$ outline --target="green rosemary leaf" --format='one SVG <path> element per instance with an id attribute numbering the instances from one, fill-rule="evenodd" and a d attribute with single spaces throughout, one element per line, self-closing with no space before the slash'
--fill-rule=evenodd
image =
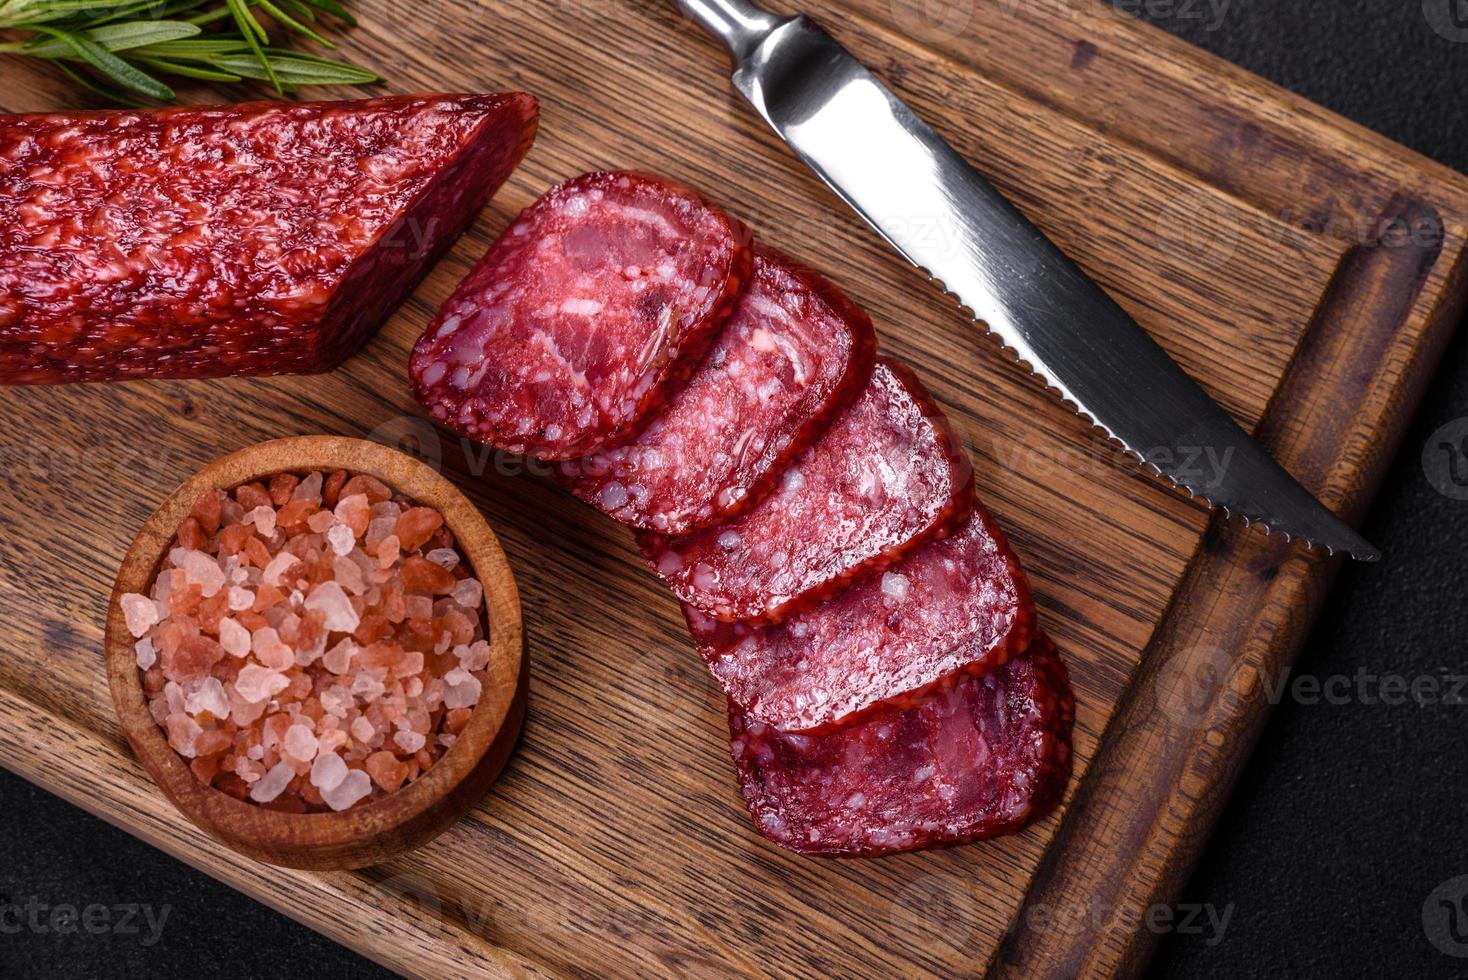
<path id="1" fill-rule="evenodd" d="M 328 49 L 335 49 L 336 45 L 322 36 L 302 22 L 295 19 L 270 0 L 253 0 L 258 6 L 287 28 L 309 37 Z"/>
<path id="2" fill-rule="evenodd" d="M 245 0 L 226 0 L 229 7 L 252 53 L 264 72 L 263 79 L 269 82 L 278 94 L 285 95 L 281 83 L 263 49 L 263 44 L 268 44 L 268 38 L 258 21 L 250 11 Z M 251 74 L 244 77 L 256 77 Z"/>
<path id="3" fill-rule="evenodd" d="M 79 37 L 90 39 L 110 53 L 191 37 L 200 33 L 200 29 L 193 25 L 176 21 L 138 21 L 95 28 L 77 33 Z M 71 56 L 75 51 L 67 42 L 57 39 L 39 38 L 24 45 L 23 53 L 40 58 L 59 58 Z"/>
<path id="4" fill-rule="evenodd" d="M 170 61 L 154 57 L 138 56 L 133 52 L 130 59 L 161 73 L 200 80 L 227 83 L 236 83 L 243 80 L 242 76 L 235 74 L 181 62 Z"/>
<path id="5" fill-rule="evenodd" d="M 83 36 L 40 25 L 37 30 L 69 45 L 76 56 L 104 75 L 125 88 L 156 99 L 167 101 L 175 98 L 175 93 L 171 88 L 108 51 L 95 41 Z"/>
<path id="6" fill-rule="evenodd" d="M 350 64 L 278 49 L 266 49 L 266 54 L 274 78 L 286 86 L 351 85 L 371 84 L 382 80 L 378 75 Z M 213 66 L 251 78 L 266 79 L 256 59 L 243 55 L 225 55 L 214 59 Z"/>

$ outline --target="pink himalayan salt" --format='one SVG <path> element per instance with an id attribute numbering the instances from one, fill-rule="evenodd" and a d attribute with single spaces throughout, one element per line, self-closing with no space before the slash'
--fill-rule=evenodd
<path id="1" fill-rule="evenodd" d="M 123 594 L 120 601 L 129 632 L 135 638 L 143 637 L 159 618 L 157 604 L 148 597 L 134 593 Z"/>
<path id="2" fill-rule="evenodd" d="M 249 663 L 240 670 L 235 682 L 235 690 L 246 700 L 253 703 L 267 700 L 283 691 L 289 686 L 290 682 L 282 673 L 267 668 L 256 663 Z"/>
<path id="3" fill-rule="evenodd" d="M 221 645 L 228 654 L 237 658 L 243 658 L 249 654 L 252 646 L 252 635 L 248 629 L 232 618 L 225 618 L 220 620 L 219 629 L 219 640 Z"/>
<path id="4" fill-rule="evenodd" d="M 349 770 L 347 765 L 336 752 L 324 752 L 316 757 L 313 763 L 309 779 L 312 785 L 322 792 L 335 789 L 347 775 Z"/>
<path id="5" fill-rule="evenodd" d="M 306 724 L 298 723 L 288 728 L 282 741 L 283 753 L 290 759 L 302 762 L 312 761 L 316 756 L 318 749 L 318 741 L 314 732 Z"/>
<path id="6" fill-rule="evenodd" d="M 267 803 L 277 799 L 296 775 L 294 770 L 287 762 L 280 762 L 273 767 L 251 787 L 250 794 L 251 799 L 259 803 Z"/>
<path id="7" fill-rule="evenodd" d="M 260 664 L 272 670 L 281 671 L 288 669 L 295 661 L 294 651 L 281 641 L 279 634 L 275 628 L 265 626 L 255 631 L 252 636 L 251 651 Z"/>
<path id="8" fill-rule="evenodd" d="M 349 729 L 350 735 L 359 742 L 370 744 L 377 735 L 376 731 L 371 721 L 364 715 L 358 715 L 351 723 Z"/>
<path id="9" fill-rule="evenodd" d="M 471 579 L 447 529 L 440 526 L 421 542 L 423 526 L 442 523 L 371 478 L 339 474 L 330 480 L 285 474 L 205 500 L 211 520 L 182 527 L 167 564 L 147 593 L 125 599 L 124 617 L 142 631 L 135 646 L 140 664 L 160 679 L 150 681 L 149 710 L 180 752 L 194 752 L 196 777 L 235 797 L 271 806 L 319 811 L 381 797 L 423 774 L 449 746 L 473 709 L 447 707 L 446 691 L 457 701 L 472 684 L 447 685 L 439 672 L 471 669 L 488 661 L 482 618 L 482 589 Z M 309 775 L 326 756 L 322 778 L 336 769 L 331 800 Z M 404 547 L 399 524 L 415 547 Z"/>
<path id="10" fill-rule="evenodd" d="M 351 528 L 343 524 L 334 524 L 326 533 L 327 540 L 336 556 L 343 557 L 349 554 L 355 546 L 356 537 Z"/>
<path id="11" fill-rule="evenodd" d="M 325 628 L 331 631 L 352 632 L 359 626 L 360 617 L 340 584 L 333 580 L 321 583 L 315 587 L 305 601 L 305 609 L 323 612 L 325 619 Z"/>
<path id="12" fill-rule="evenodd" d="M 328 790 L 322 790 L 321 795 L 326 804 L 336 811 L 348 809 L 370 794 L 372 790 L 371 779 L 365 771 L 358 769 L 353 769 L 335 786 Z"/>

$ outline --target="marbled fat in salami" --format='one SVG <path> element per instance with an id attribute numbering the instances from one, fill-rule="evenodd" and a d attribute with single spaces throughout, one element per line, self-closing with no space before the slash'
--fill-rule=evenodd
<path id="1" fill-rule="evenodd" d="M 323 372 L 332 369 L 364 343 L 466 226 L 530 148 L 539 116 L 534 96 L 513 93 L 496 95 L 432 95 L 303 104 L 278 103 L 0 117 L 0 383 L 52 383 L 116 379 Z"/>
<path id="2" fill-rule="evenodd" d="M 752 247 L 744 227 L 686 187 L 646 175 L 600 171 L 580 176 L 553 188 L 523 212 L 498 239 L 441 310 L 414 348 L 410 369 L 415 395 L 437 422 L 489 446 L 557 461 L 589 454 L 630 439 L 647 415 L 678 389 L 701 360 L 752 273 Z"/>
<path id="3" fill-rule="evenodd" d="M 1020 565 L 987 513 L 977 504 L 965 525 L 947 537 L 927 545 L 884 572 L 860 581 L 839 595 L 772 627 L 720 622 L 685 605 L 685 614 L 701 655 L 730 698 L 748 718 L 787 732 L 807 733 L 838 728 L 884 706 L 906 707 L 968 675 L 990 671 L 1029 646 L 1034 622 L 1034 604 Z"/>
<path id="4" fill-rule="evenodd" d="M 631 442 L 598 454 L 562 463 L 558 475 L 572 493 L 626 524 L 666 534 L 684 534 L 741 512 L 758 502 L 776 477 L 866 385 L 874 362 L 876 338 L 869 318 L 828 281 L 770 249 L 756 247 L 754 278 L 698 369 Z"/>
<path id="5" fill-rule="evenodd" d="M 810 855 L 871 856 L 960 843 L 1015 831 L 1051 812 L 1062 796 L 1072 768 L 1071 733 L 1075 708 L 1065 669 L 1052 643 L 1041 633 L 1030 650 L 992 673 L 965 678 L 950 690 L 906 708 L 885 708 L 841 729 L 816 735 L 786 734 L 750 719 L 735 705 L 730 706 L 731 745 L 741 789 L 758 832 L 785 848 Z"/>
<path id="6" fill-rule="evenodd" d="M 720 620 L 774 623 L 839 591 L 856 578 L 880 570 L 955 527 L 966 517 L 973 503 L 972 471 L 966 455 L 951 435 L 944 418 L 909 368 L 889 358 L 879 358 L 868 386 L 819 439 L 783 472 L 779 486 L 757 506 L 734 519 L 686 536 L 664 536 L 642 531 L 637 538 L 650 564 L 682 601 Z"/>

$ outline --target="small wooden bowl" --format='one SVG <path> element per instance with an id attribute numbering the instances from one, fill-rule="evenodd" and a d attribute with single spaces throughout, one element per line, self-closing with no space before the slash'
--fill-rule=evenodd
<path id="1" fill-rule="evenodd" d="M 273 864 L 311 870 L 351 869 L 380 863 L 438 835 L 484 796 L 503 768 L 522 726 L 526 706 L 528 670 L 518 593 L 510 567 L 494 534 L 477 509 L 447 479 L 419 461 L 375 442 L 330 436 L 308 436 L 269 441 L 216 460 L 177 490 L 146 522 L 125 557 L 113 590 L 107 619 L 105 645 L 110 686 L 121 726 L 137 757 L 176 807 L 200 828 L 242 854 Z M 119 601 L 124 592 L 147 593 L 177 529 L 201 491 L 230 488 L 278 473 L 340 470 L 373 475 L 401 493 L 440 512 L 464 556 L 483 585 L 492 652 L 480 700 L 456 742 L 425 773 L 390 796 L 339 813 L 285 814 L 239 800 L 200 782 L 169 743 L 148 709 L 134 648 Z"/>

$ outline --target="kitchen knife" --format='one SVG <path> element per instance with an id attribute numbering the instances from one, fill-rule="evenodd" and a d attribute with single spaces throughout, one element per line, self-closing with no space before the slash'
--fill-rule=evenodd
<path id="1" fill-rule="evenodd" d="M 850 53 L 806 16 L 780 18 L 742 0 L 674 0 L 679 9 L 725 44 L 734 63 L 733 83 L 778 134 L 837 193 L 913 264 L 937 281 L 1077 411 L 1119 443 L 1126 453 L 1194 496 L 1250 524 L 1369 562 L 1380 553 L 1330 512 L 1273 460 L 1100 288 Z M 1210 479 L 1193 462 L 1208 453 L 1219 463 Z"/>

